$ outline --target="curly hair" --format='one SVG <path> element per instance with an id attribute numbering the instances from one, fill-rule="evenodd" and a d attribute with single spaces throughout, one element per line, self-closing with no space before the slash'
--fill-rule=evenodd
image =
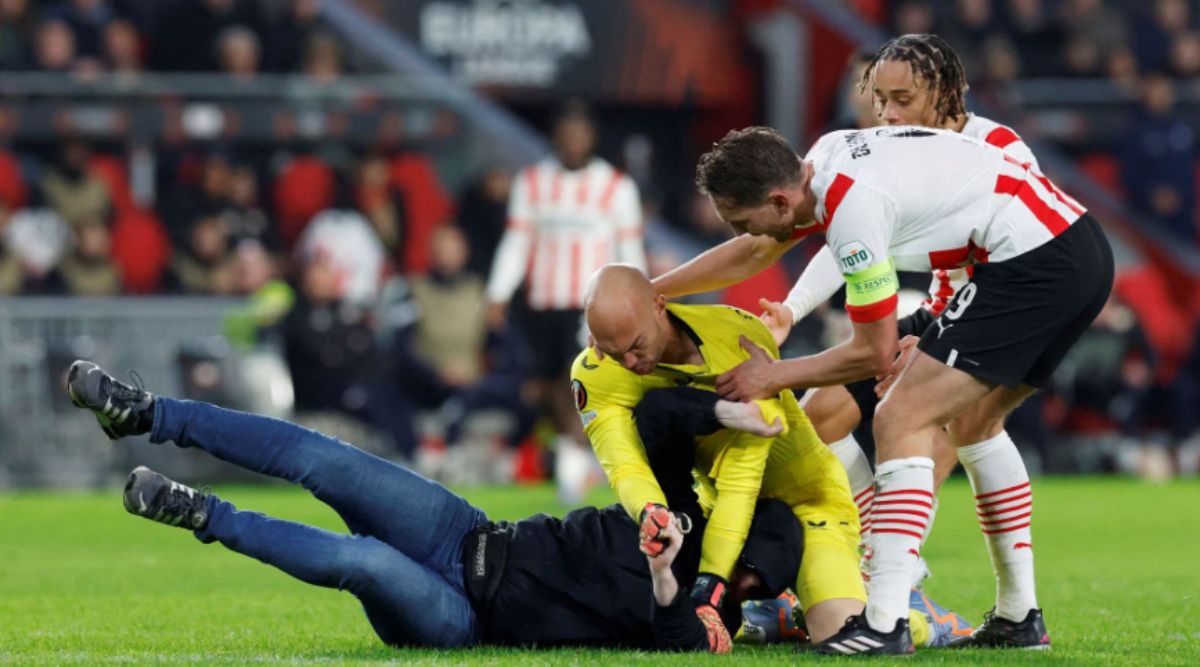
<path id="1" fill-rule="evenodd" d="M 916 79 L 935 97 L 937 124 L 945 123 L 947 119 L 954 118 L 965 114 L 965 95 L 969 87 L 963 65 L 958 55 L 944 39 L 934 34 L 907 34 L 888 41 L 877 52 L 865 71 L 859 83 L 859 92 L 866 91 L 878 63 L 885 61 L 895 61 L 908 63 Z"/>
<path id="2" fill-rule="evenodd" d="M 695 182 L 700 192 L 716 198 L 726 199 L 738 207 L 760 205 L 771 189 L 793 183 L 800 177 L 800 160 L 785 138 L 772 128 L 755 126 L 731 131 L 715 144 L 712 150 L 702 155 L 697 165 Z"/>

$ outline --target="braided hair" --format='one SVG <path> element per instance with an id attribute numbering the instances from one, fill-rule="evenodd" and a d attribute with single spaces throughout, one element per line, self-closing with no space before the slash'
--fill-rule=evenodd
<path id="1" fill-rule="evenodd" d="M 920 79 L 935 98 L 938 124 L 945 123 L 947 119 L 965 115 L 965 94 L 969 87 L 961 60 L 951 46 L 940 36 L 933 34 L 907 34 L 888 41 L 877 52 L 865 71 L 859 83 L 860 92 L 865 91 L 878 64 L 884 61 L 896 61 L 909 63 L 915 78 Z"/>

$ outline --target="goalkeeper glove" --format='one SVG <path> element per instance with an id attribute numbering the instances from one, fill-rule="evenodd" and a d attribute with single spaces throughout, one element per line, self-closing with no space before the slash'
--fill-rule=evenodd
<path id="1" fill-rule="evenodd" d="M 714 653 L 728 653 L 732 647 L 732 640 L 728 630 L 721 619 L 718 611 L 723 601 L 727 588 L 727 582 L 719 576 L 709 573 L 701 573 L 697 577 L 690 594 L 690 598 L 695 606 L 695 612 L 704 626 L 708 636 L 709 650 Z"/>
<path id="2" fill-rule="evenodd" d="M 655 503 L 647 503 L 641 512 L 640 521 L 640 533 L 639 538 L 641 546 L 646 553 L 652 556 L 656 556 L 662 552 L 666 546 L 660 537 L 663 530 L 670 524 L 673 519 L 672 515 L 665 506 Z"/>

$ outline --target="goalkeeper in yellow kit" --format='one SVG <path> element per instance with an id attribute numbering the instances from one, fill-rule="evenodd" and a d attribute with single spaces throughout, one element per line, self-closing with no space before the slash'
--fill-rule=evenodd
<path id="1" fill-rule="evenodd" d="M 749 422 L 744 411 L 750 407 L 766 436 L 724 428 L 695 440 L 694 469 L 700 503 L 709 516 L 702 544 L 700 573 L 692 598 L 699 604 L 716 602 L 742 548 L 758 497 L 773 497 L 789 503 L 804 529 L 804 552 L 796 585 L 810 637 L 817 642 L 837 631 L 847 617 L 861 612 L 867 599 L 858 566 L 859 523 L 843 467 L 819 439 L 790 390 L 752 405 L 720 402 L 729 413 L 723 423 L 739 418 Z M 633 416 L 646 391 L 686 386 L 711 391 L 716 377 L 749 357 L 740 336 L 779 356 L 770 331 L 755 316 L 727 306 L 694 306 L 670 304 L 655 295 L 647 278 L 633 267 L 614 265 L 603 268 L 594 278 L 585 308 L 595 345 L 579 355 L 572 366 L 572 389 L 587 435 L 623 507 L 651 533 L 665 520 L 667 499 L 650 465 Z"/>
<path id="2" fill-rule="evenodd" d="M 819 439 L 791 391 L 752 403 L 720 401 L 712 391 L 716 377 L 749 357 L 748 346 L 757 345 L 778 359 L 778 350 L 768 329 L 754 316 L 733 307 L 670 304 L 656 294 L 644 274 L 631 266 L 609 265 L 595 275 L 584 307 L 595 344 L 579 354 L 572 367 L 572 389 L 585 431 L 623 507 L 642 526 L 644 551 L 655 551 L 654 536 L 669 523 L 668 497 L 678 498 L 679 475 L 690 468 L 698 501 L 709 521 L 702 540 L 700 574 L 690 595 L 694 605 L 720 607 L 720 598 L 746 538 L 757 498 L 768 497 L 787 502 L 804 530 L 804 549 L 795 586 L 811 639 L 817 643 L 838 631 L 848 615 L 861 613 L 867 597 L 858 566 L 859 523 L 844 469 Z M 922 599 L 909 614 L 915 645 L 938 646 L 969 627 L 965 620 L 915 592 Z"/>

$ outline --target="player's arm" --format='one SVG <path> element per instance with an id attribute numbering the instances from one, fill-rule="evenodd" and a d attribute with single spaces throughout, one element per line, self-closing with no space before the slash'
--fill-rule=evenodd
<path id="1" fill-rule="evenodd" d="M 576 406 L 589 441 L 619 501 L 633 519 L 640 522 L 647 504 L 666 505 L 666 498 L 651 469 L 639 436 L 634 419 L 634 408 L 641 396 L 640 386 L 635 386 L 636 380 L 629 380 L 618 366 L 609 359 L 602 363 L 588 347 L 576 360 L 572 367 L 572 385 Z"/>
<path id="2" fill-rule="evenodd" d="M 791 312 L 794 324 L 808 315 L 819 305 L 827 301 L 841 288 L 844 283 L 838 261 L 833 252 L 827 245 L 823 245 L 806 266 L 801 275 L 787 296 L 784 303 Z"/>
<path id="3" fill-rule="evenodd" d="M 744 234 L 729 240 L 704 252 L 686 263 L 656 278 L 652 282 L 657 292 L 671 298 L 721 289 L 750 277 L 772 265 L 789 250 L 797 244 L 799 240 L 791 240 L 781 243 L 770 237 Z"/>
<path id="4" fill-rule="evenodd" d="M 658 554 L 646 553 L 651 573 L 655 601 L 652 614 L 652 625 L 657 647 L 662 650 L 687 650 L 725 653 L 733 649 L 729 632 L 714 609 L 695 606 L 686 591 L 679 586 L 671 567 L 685 538 L 676 525 L 672 522 L 663 533 L 668 546 Z"/>
<path id="5" fill-rule="evenodd" d="M 497 248 L 492 268 L 486 288 L 487 300 L 493 310 L 506 306 L 524 279 L 533 240 L 536 231 L 528 184 L 529 179 L 536 178 L 537 164 L 519 173 L 512 186 L 507 214 L 506 229 Z"/>
<path id="6" fill-rule="evenodd" d="M 830 225 L 826 239 L 843 275 L 847 292 L 847 310 L 854 328 L 850 339 L 819 354 L 776 362 L 763 350 L 747 342 L 743 344 L 750 353 L 751 359 L 717 379 L 716 388 L 721 397 L 731 400 L 749 400 L 772 396 L 783 389 L 833 385 L 884 375 L 889 371 L 899 348 L 896 321 L 898 282 L 894 265 L 888 254 L 894 211 L 889 201 L 870 187 L 853 184 L 838 208 L 836 224 Z"/>
<path id="7" fill-rule="evenodd" d="M 759 495 L 765 466 L 773 438 L 764 438 L 740 432 L 731 439 L 711 474 L 716 492 L 713 507 L 703 536 L 699 572 L 718 576 L 726 582 L 742 550 L 753 516 L 754 508 Z"/>

